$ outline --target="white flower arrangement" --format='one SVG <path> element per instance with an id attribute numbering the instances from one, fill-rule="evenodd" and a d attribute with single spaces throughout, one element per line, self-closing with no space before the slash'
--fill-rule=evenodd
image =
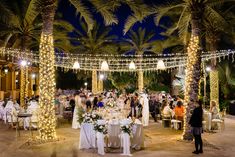
<path id="1" fill-rule="evenodd" d="M 124 133 L 126 133 L 130 135 L 131 135 L 132 131 L 132 124 L 127 124 L 125 125 L 121 125 L 120 128 L 121 126 L 121 131 Z"/>
<path id="2" fill-rule="evenodd" d="M 95 122 L 94 129 L 97 133 L 98 132 L 105 134 L 107 134 L 107 125 L 101 124 L 100 125 L 96 123 Z"/>
<path id="3" fill-rule="evenodd" d="M 83 119 L 83 123 L 94 123 L 99 119 L 101 119 L 101 116 L 97 115 L 99 114 L 93 113 L 85 113 L 82 115 Z"/>
<path id="4" fill-rule="evenodd" d="M 105 108 L 106 107 L 108 107 L 113 108 L 117 106 L 116 102 L 113 100 L 109 100 L 106 104 Z"/>

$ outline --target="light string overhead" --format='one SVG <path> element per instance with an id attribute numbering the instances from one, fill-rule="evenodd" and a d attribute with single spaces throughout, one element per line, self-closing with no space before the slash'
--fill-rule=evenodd
<path id="1" fill-rule="evenodd" d="M 152 71 L 166 70 L 174 68 L 178 68 L 180 66 L 186 66 L 186 62 L 187 58 L 185 54 L 168 54 L 146 55 L 106 55 L 98 54 L 100 55 L 82 54 L 69 54 L 55 53 L 55 66 L 63 68 L 68 70 L 71 69 L 77 69 L 86 71 L 90 71 L 94 70 L 99 71 L 120 72 L 124 72 L 143 71 L 143 72 Z M 29 62 L 39 64 L 39 56 L 38 52 L 28 51 L 22 51 L 18 49 L 6 48 L 2 47 L 4 48 L 0 48 L 0 55 L 7 56 L 8 60 L 14 61 L 21 60 L 25 60 Z M 225 57 L 231 57 L 232 61 L 234 61 L 234 57 L 235 51 L 231 50 L 222 50 L 214 52 L 202 52 L 201 60 L 206 61 L 218 57 L 219 61 Z M 132 68 L 130 68 L 130 64 L 132 64 Z"/>

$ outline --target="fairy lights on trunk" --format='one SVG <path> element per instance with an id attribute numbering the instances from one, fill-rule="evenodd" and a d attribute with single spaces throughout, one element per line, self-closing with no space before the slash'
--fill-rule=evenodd
<path id="1" fill-rule="evenodd" d="M 40 111 L 39 120 L 39 138 L 42 140 L 51 140 L 56 139 L 56 130 L 55 132 L 56 123 L 54 105 L 55 83 L 55 66 L 54 68 L 55 62 L 54 48 L 53 41 L 53 37 L 51 33 L 51 35 L 47 35 L 42 33 L 41 38 L 40 48 L 39 69 L 39 91 L 40 95 L 39 100 Z"/>
<path id="2" fill-rule="evenodd" d="M 201 59 L 200 54 L 201 54 L 199 42 L 199 36 L 193 35 L 192 34 L 187 50 L 187 60 L 186 69 L 185 88 L 185 94 L 184 99 L 185 109 L 184 126 L 183 135 L 183 139 L 188 140 L 192 140 L 192 135 L 190 131 L 191 129 L 188 123 L 190 119 L 192 112 L 192 111 L 194 108 L 193 101 L 194 101 L 198 99 L 200 74 L 201 72 L 200 68 L 201 64 Z"/>

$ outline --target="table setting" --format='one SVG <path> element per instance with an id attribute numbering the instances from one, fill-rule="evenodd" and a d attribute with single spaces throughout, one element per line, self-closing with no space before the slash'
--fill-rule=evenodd
<path id="1" fill-rule="evenodd" d="M 122 155 L 127 155 L 131 156 L 131 149 L 139 150 L 139 149 L 143 148 L 144 143 L 144 139 L 143 126 L 139 119 L 125 118 L 128 116 L 116 105 L 107 105 L 106 108 L 99 109 L 95 111 L 88 113 L 84 113 L 82 116 L 83 120 L 81 124 L 80 135 L 79 145 L 79 149 L 91 149 L 98 148 L 98 154 L 103 155 L 105 154 L 105 148 L 111 148 L 113 149 L 122 148 Z"/>

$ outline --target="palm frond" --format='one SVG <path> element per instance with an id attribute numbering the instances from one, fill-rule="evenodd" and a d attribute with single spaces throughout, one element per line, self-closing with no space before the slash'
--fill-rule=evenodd
<path id="1" fill-rule="evenodd" d="M 131 16 L 128 16 L 125 23 L 123 32 L 124 34 L 125 35 L 134 25 L 136 23 L 139 21 L 142 21 L 143 19 L 138 18 L 134 15 L 129 15 Z"/>
<path id="2" fill-rule="evenodd" d="M 116 1 L 109 1 L 95 0 L 91 0 L 91 2 L 95 7 L 96 11 L 100 13 L 102 16 L 104 20 L 106 26 L 114 24 L 117 24 L 118 22 L 118 20 L 113 11 L 113 7 L 115 6 L 115 8 L 121 5 L 115 4 L 113 3 Z"/>
<path id="3" fill-rule="evenodd" d="M 179 3 L 176 4 L 164 5 L 157 7 L 155 7 L 155 11 L 157 15 L 156 17 L 155 15 L 154 21 L 156 25 L 159 25 L 160 21 L 162 18 L 164 16 L 170 11 L 174 9 L 180 8 L 184 8 L 188 6 L 184 3 L 177 4 Z"/>
<path id="4" fill-rule="evenodd" d="M 224 17 L 219 14 L 219 12 L 218 12 L 212 8 L 208 6 L 206 6 L 205 9 L 205 16 L 208 21 L 213 21 L 214 24 L 215 22 L 218 26 L 222 26 L 223 27 L 228 25 L 228 24 Z"/>
<path id="5" fill-rule="evenodd" d="M 26 13 L 25 12 L 24 22 L 25 26 L 27 24 L 32 24 L 37 17 L 40 13 L 41 11 L 41 7 L 40 7 L 42 4 L 42 0 L 30 0 L 29 5 L 28 5 Z"/>
<path id="6" fill-rule="evenodd" d="M 80 15 L 85 21 L 88 26 L 88 32 L 91 31 L 94 25 L 94 22 L 91 14 L 87 7 L 80 1 L 82 0 L 69 0 L 72 5 L 76 8 L 77 13 L 81 14 Z"/>
<path id="7" fill-rule="evenodd" d="M 60 29 L 65 30 L 68 32 L 72 32 L 74 30 L 74 26 L 68 22 L 63 20 L 55 20 L 53 24 L 55 28 L 56 26 L 58 30 L 59 29 L 62 30 Z"/>

